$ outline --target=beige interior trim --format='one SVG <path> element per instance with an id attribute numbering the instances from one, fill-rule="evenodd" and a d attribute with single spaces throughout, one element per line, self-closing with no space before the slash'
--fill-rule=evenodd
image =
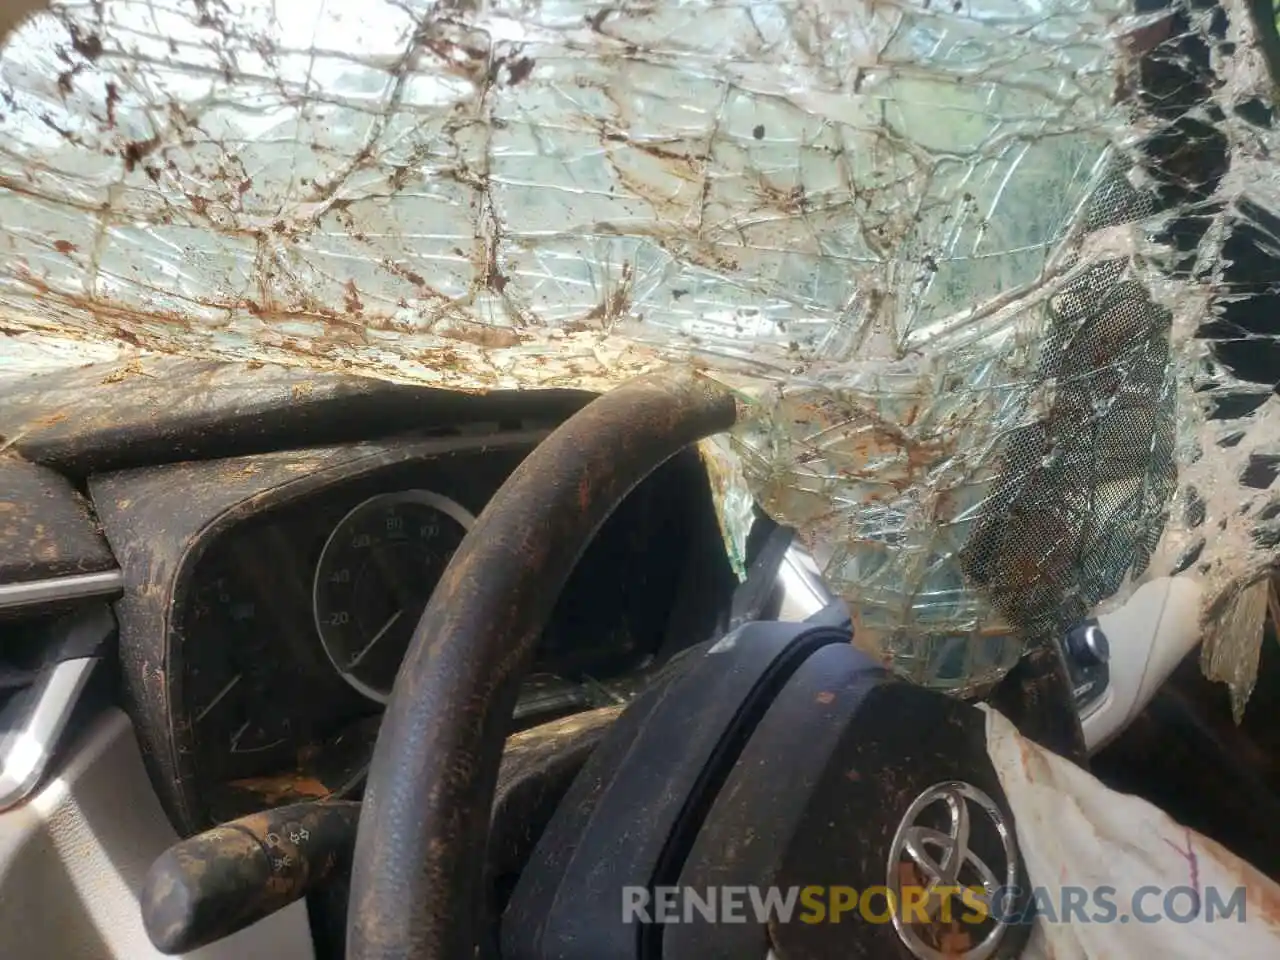
<path id="1" fill-rule="evenodd" d="M 28 802 L 0 815 L 0 956 L 6 960 L 152 960 L 160 957 L 144 933 L 137 897 L 145 873 L 156 856 L 177 839 L 149 782 L 129 719 L 115 708 L 103 712 L 73 741 L 65 759 L 51 769 L 44 785 Z M 304 903 L 299 902 L 228 939 L 186 955 L 193 960 L 315 960 Z"/>

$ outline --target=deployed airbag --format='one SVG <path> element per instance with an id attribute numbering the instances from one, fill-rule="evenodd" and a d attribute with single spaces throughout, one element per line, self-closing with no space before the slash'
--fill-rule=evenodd
<path id="1" fill-rule="evenodd" d="M 1280 958 L 1280 886 L 1216 842 L 1183 826 L 1141 798 L 1112 791 L 1085 770 L 1025 739 L 1005 717 L 987 708 L 987 743 L 992 762 L 1016 817 L 1018 845 L 1035 886 L 1034 896 L 1038 912 L 1025 960 L 1098 960 L 1102 958 Z"/>

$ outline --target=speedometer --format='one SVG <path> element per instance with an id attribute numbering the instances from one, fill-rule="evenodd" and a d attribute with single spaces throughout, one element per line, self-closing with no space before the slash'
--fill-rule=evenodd
<path id="1" fill-rule="evenodd" d="M 383 704 L 388 700 L 394 680 L 415 628 L 435 586 L 474 520 L 468 510 L 447 497 L 426 490 L 412 490 L 375 496 L 357 505 L 337 524 L 325 543 L 316 570 L 313 591 L 314 620 L 325 652 L 342 679 L 364 695 Z"/>

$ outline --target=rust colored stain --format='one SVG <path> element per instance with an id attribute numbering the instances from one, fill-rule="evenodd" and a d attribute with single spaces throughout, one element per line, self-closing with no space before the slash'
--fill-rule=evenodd
<path id="1" fill-rule="evenodd" d="M 972 947 L 972 940 L 957 918 L 951 915 L 952 911 L 943 911 L 929 921 L 921 921 L 918 915 L 912 920 L 912 910 L 908 909 L 905 920 L 913 926 L 925 942 L 931 944 L 943 957 L 963 957 Z M 927 881 L 912 863 L 903 862 L 898 864 L 898 883 L 901 888 L 923 888 Z"/>
<path id="2" fill-rule="evenodd" d="M 524 341 L 517 332 L 509 328 L 467 323 L 460 323 L 445 328 L 440 332 L 451 338 L 487 348 L 503 348 L 517 346 Z"/>
<path id="3" fill-rule="evenodd" d="M 54 247 L 60 254 L 68 255 L 76 251 L 77 247 L 72 243 L 68 241 L 59 239 L 54 242 Z"/>
<path id="4" fill-rule="evenodd" d="M 1198 840 L 1206 855 L 1218 863 L 1226 872 L 1230 881 L 1236 881 L 1246 889 L 1246 896 L 1250 904 L 1250 919 L 1259 917 L 1272 928 L 1280 929 L 1280 895 L 1276 891 L 1276 884 L 1251 865 L 1231 853 L 1211 839 L 1201 836 Z"/>
<path id="5" fill-rule="evenodd" d="M 532 72 L 536 62 L 531 58 L 527 57 L 523 57 L 510 63 L 507 68 L 509 83 L 513 86 L 519 84 L 529 77 Z"/>
<path id="6" fill-rule="evenodd" d="M 331 795 L 331 789 L 314 777 L 300 774 L 285 774 L 276 776 L 249 778 L 231 781 L 230 786 L 260 795 L 266 804 L 271 805 L 287 800 L 302 799 L 324 799 Z"/>
<path id="7" fill-rule="evenodd" d="M 175 844 L 157 859 L 148 873 L 139 898 L 143 920 L 150 939 L 166 954 L 184 953 L 230 935 L 298 899 L 331 876 L 338 865 L 346 862 L 356 833 L 360 805 L 352 802 L 302 803 L 245 817 Z"/>
<path id="8" fill-rule="evenodd" d="M 953 928 L 946 931 L 941 937 L 941 953 L 947 957 L 962 957 L 966 955 L 973 945 L 968 933 L 960 929 Z"/>
<path id="9" fill-rule="evenodd" d="M 72 40 L 72 48 L 90 61 L 95 61 L 103 52 L 103 42 L 97 35 L 91 34 L 85 35 L 78 26 L 70 29 Z"/>
<path id="10" fill-rule="evenodd" d="M 349 313 L 359 316 L 364 312 L 364 305 L 360 298 L 358 289 L 354 280 L 348 280 L 344 288 L 345 292 L 344 299 L 344 306 Z"/>

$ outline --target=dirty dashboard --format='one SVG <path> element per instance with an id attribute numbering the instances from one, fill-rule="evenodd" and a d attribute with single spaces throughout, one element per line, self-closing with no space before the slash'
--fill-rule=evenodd
<path id="1" fill-rule="evenodd" d="M 82 513 L 77 531 L 99 529 L 119 565 L 119 678 L 153 781 L 175 827 L 183 834 L 279 804 L 326 797 L 358 797 L 385 704 L 414 628 L 453 552 L 494 493 L 539 441 L 587 396 L 552 391 L 469 396 L 275 368 L 166 360 L 119 375 L 122 367 L 90 367 L 53 377 L 24 378 L 3 387 L 5 411 L 51 409 L 3 455 L 7 468 L 37 472 L 51 486 L 47 496 L 24 498 L 27 525 L 55 530 L 47 512 L 75 502 Z M 724 554 L 706 475 L 697 453 L 686 450 L 640 485 L 605 524 L 577 565 L 546 628 L 513 718 L 512 730 L 629 699 L 673 651 L 708 636 L 733 577 Z M 76 378 L 97 378 L 101 393 L 74 419 L 57 414 L 62 389 Z M 28 542 L 15 535 L 1 544 L 10 561 Z M 41 581 L 46 572 L 27 564 L 28 578 Z"/>

